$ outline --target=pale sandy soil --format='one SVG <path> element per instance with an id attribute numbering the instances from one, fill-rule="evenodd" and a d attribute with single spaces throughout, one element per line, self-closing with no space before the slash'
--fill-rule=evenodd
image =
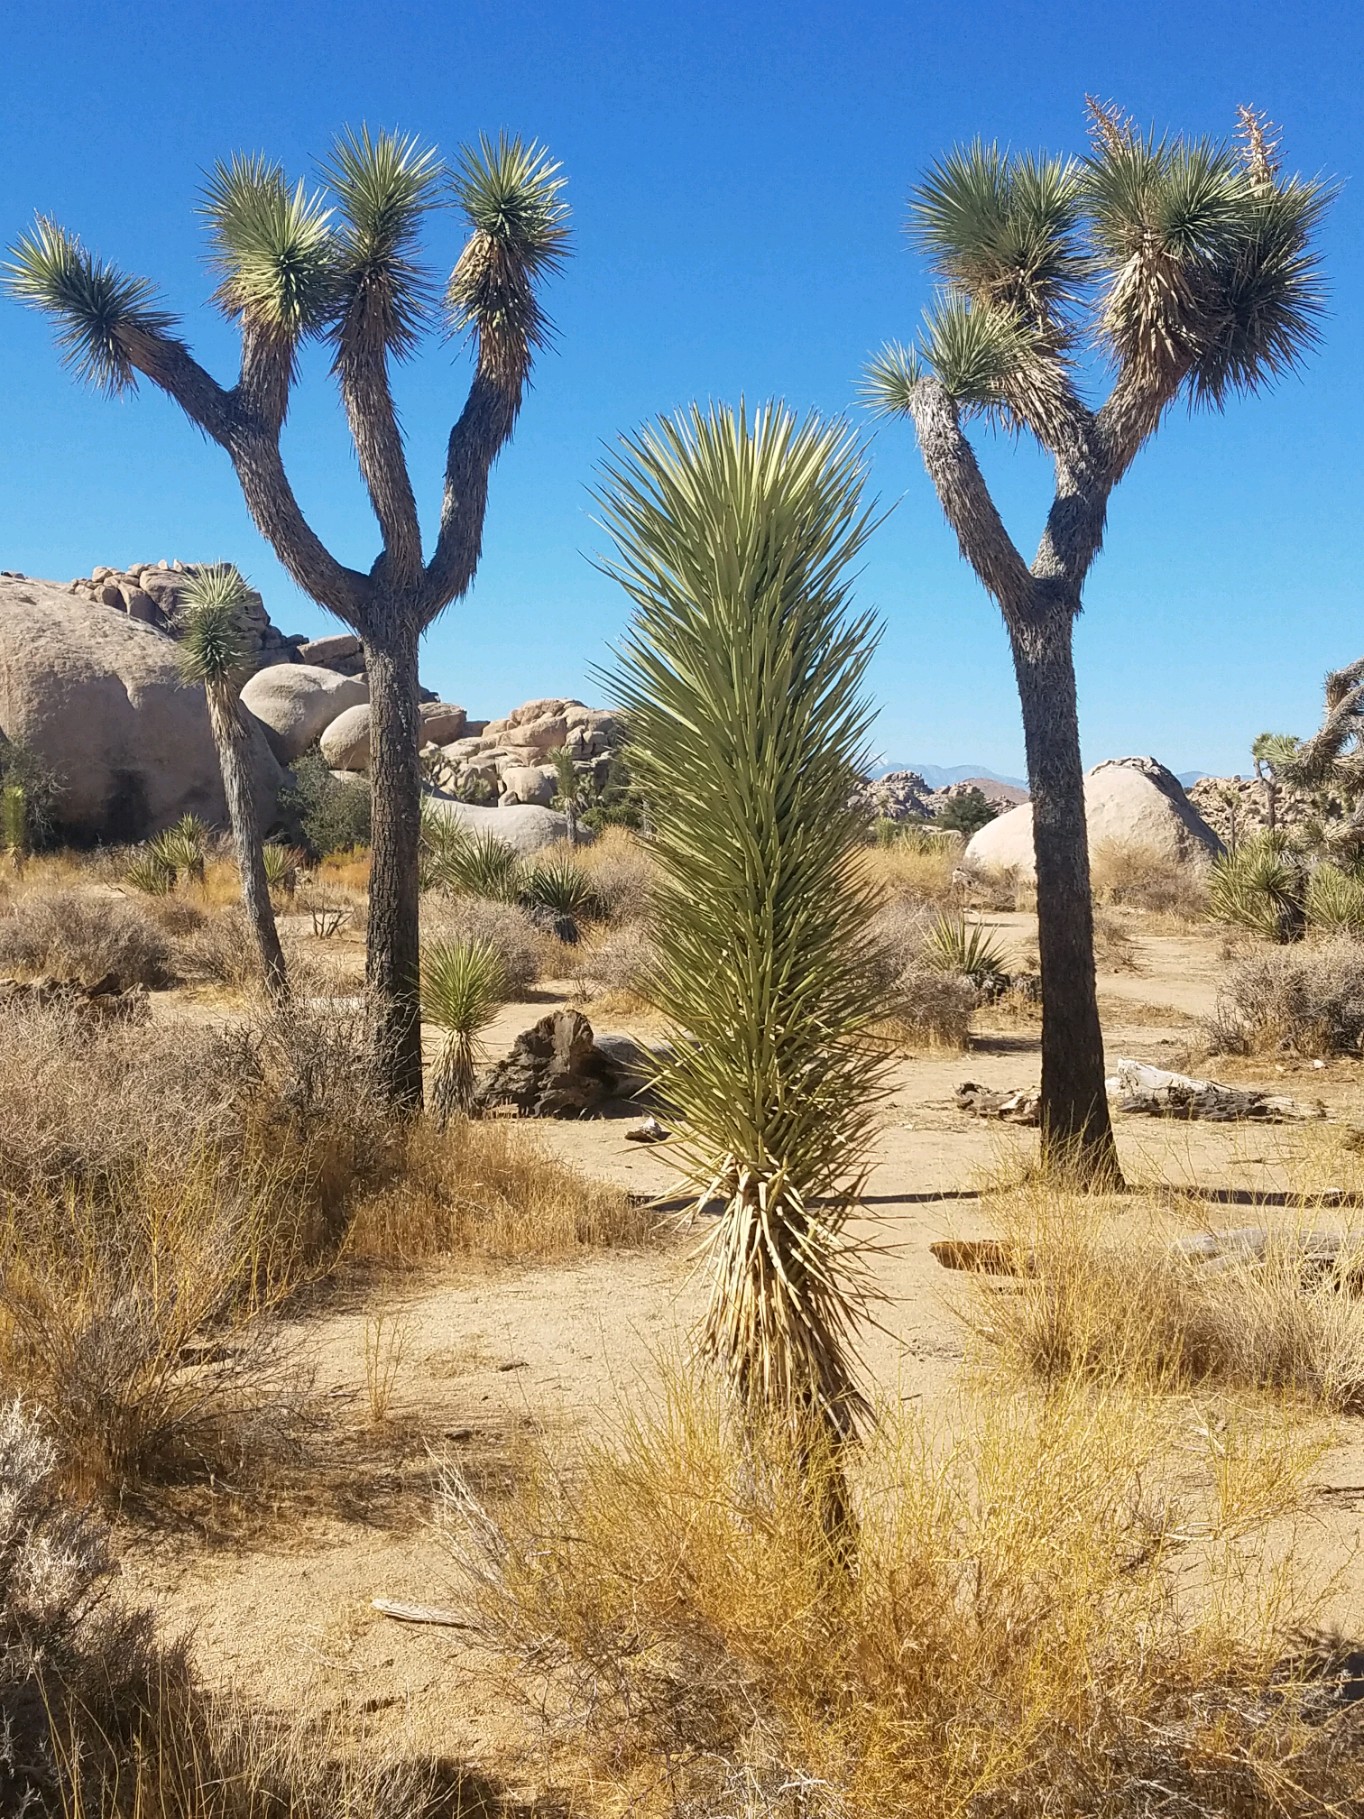
<path id="1" fill-rule="evenodd" d="M 189 1631 L 205 1674 L 267 1706 L 317 1712 L 433 1757 L 516 1765 L 505 1705 L 486 1685 L 481 1657 L 460 1631 L 396 1625 L 371 1610 L 374 1595 L 446 1604 L 455 1596 L 444 1545 L 430 1524 L 432 1478 L 440 1459 L 454 1460 L 493 1491 L 529 1434 L 546 1431 L 570 1449 L 575 1432 L 608 1430 L 616 1407 L 683 1351 L 701 1299 L 690 1258 L 699 1229 L 677 1231 L 644 1253 L 599 1255 L 567 1266 L 536 1268 L 453 1267 L 398 1279 L 345 1282 L 296 1321 L 298 1340 L 315 1365 L 330 1424 L 324 1455 L 303 1486 L 283 1489 L 272 1511 L 226 1511 L 129 1537 L 128 1576 L 157 1602 L 168 1629 Z M 933 1054 L 901 1062 L 876 1146 L 868 1196 L 887 1306 L 865 1349 L 869 1373 L 881 1391 L 945 1406 L 963 1359 L 963 1332 L 949 1305 L 955 1285 L 928 1253 L 932 1239 L 989 1231 L 975 1191 L 983 1179 L 1018 1168 L 1035 1135 L 981 1124 L 955 1110 L 951 1091 L 965 1078 L 1000 1087 L 1035 1085 L 1039 1067 L 1034 1027 L 986 1024 L 969 1055 Z M 1191 1185 L 1233 1202 L 1189 1201 L 1189 1229 L 1257 1222 L 1266 1215 L 1234 1203 L 1288 1187 L 1309 1138 L 1296 1129 L 1177 1124 L 1126 1118 L 1118 1130 L 1124 1165 L 1134 1181 Z M 1219 945 L 1215 937 L 1143 934 L 1138 940 L 1140 971 L 1102 977 L 1108 1052 L 1178 1066 L 1215 998 Z M 1364 1536 L 1364 1423 L 1345 1422 L 1339 1447 L 1324 1464 L 1312 1546 L 1343 1573 L 1330 1613 L 1355 1635 L 1364 1634 L 1364 1592 L 1352 1562 Z M 667 1150 L 626 1142 L 627 1119 L 514 1126 L 524 1140 L 642 1195 L 677 1192 Z M 369 1426 L 364 1359 L 366 1329 L 381 1311 L 398 1319 L 405 1338 L 391 1418 L 377 1435 Z M 1297 1097 L 1322 1099 L 1340 1119 L 1360 1110 L 1357 1067 L 1293 1065 L 1275 1084 Z M 508 1007 L 489 1036 L 495 1051 L 557 1000 L 547 991 L 538 1004 Z M 1023 943 L 1031 918 L 999 916 L 1001 931 Z M 534 1778 L 522 1759 L 511 1778 Z"/>

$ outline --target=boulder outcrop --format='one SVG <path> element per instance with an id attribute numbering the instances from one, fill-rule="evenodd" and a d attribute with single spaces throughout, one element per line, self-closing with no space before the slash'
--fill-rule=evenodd
<path id="1" fill-rule="evenodd" d="M 1176 777 L 1151 757 L 1112 759 L 1095 766 L 1085 777 L 1085 811 L 1091 853 L 1107 841 L 1151 850 L 1178 862 L 1205 864 L 1221 851 L 1221 841 L 1193 807 Z M 965 850 L 965 864 L 989 871 L 1014 870 L 1022 880 L 1035 877 L 1031 803 L 1025 803 L 997 817 L 973 835 Z"/>
<path id="2" fill-rule="evenodd" d="M 166 827 L 188 812 L 222 825 L 226 819 L 217 755 L 202 689 L 183 684 L 173 642 L 149 623 L 46 581 L 0 577 L 0 732 L 30 748 L 53 771 L 61 790 L 55 812 L 60 832 L 75 840 L 135 841 Z M 252 739 L 253 774 L 264 821 L 271 822 L 283 775 L 261 728 Z"/>
<path id="3" fill-rule="evenodd" d="M 343 675 L 322 667 L 301 663 L 271 665 L 250 676 L 242 690 L 242 704 L 262 723 L 266 737 L 278 759 L 286 765 L 302 755 L 343 712 L 368 701 L 368 685 L 362 678 Z"/>

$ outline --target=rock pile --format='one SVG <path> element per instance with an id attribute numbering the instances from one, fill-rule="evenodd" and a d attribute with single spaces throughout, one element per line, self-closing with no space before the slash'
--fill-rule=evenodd
<path id="1" fill-rule="evenodd" d="M 932 789 L 920 774 L 909 770 L 895 770 L 876 778 L 863 779 L 853 800 L 878 818 L 899 822 L 933 820 L 950 804 L 962 796 L 978 790 L 999 813 L 1028 800 L 1026 792 L 988 778 L 969 778 L 940 789 Z"/>
<path id="2" fill-rule="evenodd" d="M 1188 797 L 1202 817 L 1224 842 L 1232 845 L 1269 828 L 1269 788 L 1262 780 L 1238 775 L 1227 778 L 1205 777 L 1188 787 Z M 1350 815 L 1346 804 L 1332 792 L 1310 793 L 1280 786 L 1276 794 L 1275 825 L 1291 833 L 1314 821 L 1321 821 L 1329 831 L 1333 823 L 1344 823 Z"/>
<path id="3" fill-rule="evenodd" d="M 89 578 L 80 576 L 69 584 L 68 592 L 175 635 L 175 618 L 184 584 L 202 565 L 163 562 L 136 564 L 124 571 L 97 565 Z M 293 660 L 295 646 L 307 644 L 303 637 L 287 638 L 272 624 L 260 593 L 251 591 L 242 617 L 259 661 L 267 663 Z"/>
<path id="4" fill-rule="evenodd" d="M 500 720 L 466 724 L 462 736 L 437 744 L 452 788 L 459 790 L 479 781 L 498 792 L 500 805 L 529 804 L 548 805 L 557 787 L 556 773 L 548 754 L 565 747 L 579 763 L 593 763 L 602 777 L 621 732 L 619 717 L 609 711 L 592 709 L 576 699 L 550 698 L 528 701 Z"/>

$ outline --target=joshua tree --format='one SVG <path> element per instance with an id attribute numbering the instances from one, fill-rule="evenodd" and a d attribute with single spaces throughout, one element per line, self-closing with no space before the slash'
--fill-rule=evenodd
<path id="1" fill-rule="evenodd" d="M 455 1113 L 469 1113 L 473 1102 L 477 1037 L 506 995 L 505 971 L 499 953 L 486 939 L 436 943 L 424 958 L 421 972 L 424 1007 L 428 1018 L 444 1031 L 445 1040 L 432 1075 L 432 1111 L 441 1126 Z"/>
<path id="2" fill-rule="evenodd" d="M 373 853 L 367 975 L 377 1000 L 379 1055 L 384 1084 L 395 1103 L 420 1104 L 422 1086 L 418 991 L 418 848 L 421 787 L 417 663 L 420 636 L 444 608 L 467 591 L 478 565 L 491 464 L 512 433 L 534 356 L 549 332 L 537 290 L 567 252 L 567 215 L 558 168 L 539 147 L 504 138 L 462 150 L 451 173 L 414 138 L 365 130 L 340 136 L 322 173 L 331 191 L 289 185 L 282 168 L 261 157 L 237 158 L 210 174 L 203 199 L 220 310 L 241 328 L 242 362 L 237 384 L 224 389 L 193 359 L 151 286 L 93 257 L 71 233 L 42 217 L 14 249 L 7 279 L 12 294 L 52 316 L 67 360 L 80 377 L 118 392 L 144 376 L 167 392 L 232 461 L 250 514 L 298 585 L 357 631 L 365 645 L 372 717 Z M 431 277 L 419 258 L 422 222 L 450 198 L 471 230 L 444 292 L 444 319 L 451 332 L 469 331 L 476 351 L 472 388 L 449 438 L 440 524 L 431 560 L 425 562 L 414 495 L 390 383 L 391 362 L 411 357 L 437 313 Z M 325 340 L 383 546 L 368 573 L 348 568 L 327 550 L 303 515 L 284 468 L 280 440 L 303 343 Z"/>
<path id="3" fill-rule="evenodd" d="M 1110 494 L 1176 400 L 1219 409 L 1236 393 L 1258 391 L 1295 366 L 1315 341 L 1322 300 L 1314 242 L 1330 193 L 1318 183 L 1283 175 L 1263 120 L 1242 108 L 1240 145 L 1148 136 L 1113 110 L 1090 100 L 1093 146 L 1080 160 L 1013 154 L 977 142 L 937 164 L 912 196 L 910 229 L 944 287 L 915 350 L 889 345 L 868 370 L 871 401 L 882 411 L 913 418 L 923 459 L 963 554 L 1001 609 L 1009 635 L 1020 695 L 1033 806 L 1043 991 L 1042 1094 L 1044 1156 L 1094 1180 L 1119 1178 L 1104 1088 L 1072 639 L 1085 583 L 1102 543 Z M 962 425 L 973 416 L 1034 439 L 1054 461 L 1055 493 L 1036 555 L 1029 564 L 1007 532 Z M 1108 395 L 1096 408 L 1081 393 L 1092 347 L 1112 371 Z"/>
<path id="4" fill-rule="evenodd" d="M 1277 734 L 1266 731 L 1257 736 L 1252 744 L 1251 753 L 1257 779 L 1264 788 L 1267 826 L 1271 832 L 1277 828 L 1278 794 L 1285 766 L 1291 764 L 1300 742 L 1291 735 Z"/>
<path id="5" fill-rule="evenodd" d="M 251 782 L 248 727 L 240 701 L 241 687 L 253 666 L 242 617 L 250 590 L 235 566 L 222 565 L 199 569 L 180 592 L 178 656 L 187 681 L 203 684 L 236 849 L 243 902 L 259 952 L 263 981 L 270 997 L 278 1004 L 288 1001 L 289 991 L 286 966 L 274 918 L 259 818 Z"/>
<path id="6" fill-rule="evenodd" d="M 712 1286 L 702 1343 L 752 1415 L 775 1414 L 821 1444 L 847 1442 L 862 1408 L 847 1344 L 866 1287 L 843 1229 L 858 1198 L 881 1063 L 861 1036 L 882 1007 L 873 945 L 865 936 L 872 908 L 856 860 L 866 826 L 848 806 L 863 768 L 870 713 L 862 685 L 874 635 L 869 618 L 849 616 L 847 570 L 868 535 L 863 463 L 846 429 L 766 406 L 753 417 L 700 409 L 641 431 L 608 467 L 602 503 L 619 552 L 610 565 L 636 609 L 612 689 L 631 716 L 631 764 L 651 803 L 655 855 L 666 880 L 656 901 L 658 960 L 651 991 L 685 1037 L 662 1083 L 677 1112 L 698 1201 L 724 1202 L 708 1244 Z"/>

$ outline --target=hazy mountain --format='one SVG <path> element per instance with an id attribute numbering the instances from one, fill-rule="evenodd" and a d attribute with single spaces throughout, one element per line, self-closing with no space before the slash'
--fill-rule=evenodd
<path id="1" fill-rule="evenodd" d="M 885 762 L 876 769 L 877 777 L 890 771 L 907 770 L 918 773 L 931 789 L 945 788 L 951 784 L 969 779 L 987 779 L 1027 791 L 1028 785 L 1026 779 L 1000 774 L 978 764 L 947 767 L 907 760 Z"/>
<path id="2" fill-rule="evenodd" d="M 1186 788 L 1212 774 L 1199 770 L 1191 770 L 1176 774 L 1180 784 Z"/>

